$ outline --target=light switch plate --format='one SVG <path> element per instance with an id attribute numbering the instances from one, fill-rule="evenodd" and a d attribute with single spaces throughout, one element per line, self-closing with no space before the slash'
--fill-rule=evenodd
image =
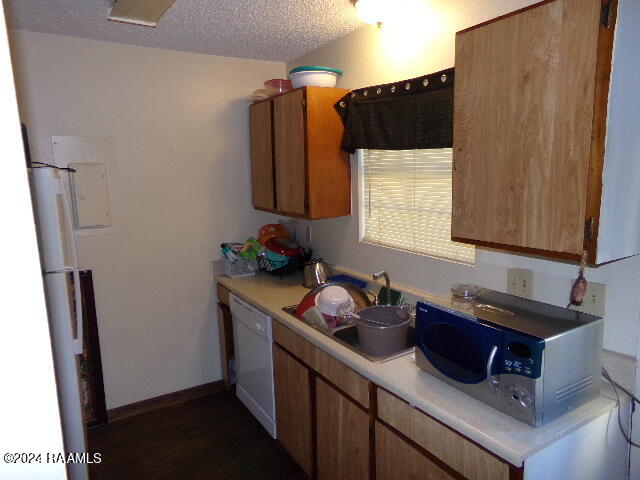
<path id="1" fill-rule="evenodd" d="M 571 309 L 582 312 L 595 315 L 601 317 L 605 317 L 605 305 L 606 285 L 604 284 L 588 282 L 583 304 L 579 306 L 570 306 Z M 569 289 L 572 286 L 574 281 L 572 279 Z"/>
<path id="2" fill-rule="evenodd" d="M 507 293 L 521 297 L 531 298 L 533 293 L 533 273 L 531 270 L 516 268 L 509 268 L 507 272 Z"/>

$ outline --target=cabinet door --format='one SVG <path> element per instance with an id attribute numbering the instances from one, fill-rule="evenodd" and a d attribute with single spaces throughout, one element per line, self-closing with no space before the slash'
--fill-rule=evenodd
<path id="1" fill-rule="evenodd" d="M 376 437 L 376 480 L 383 480 L 455 480 L 456 478 L 441 468 L 408 443 L 376 421 L 375 431 Z"/>
<path id="2" fill-rule="evenodd" d="M 275 207 L 274 197 L 272 123 L 272 105 L 270 101 L 265 101 L 250 106 L 250 113 L 251 165 L 253 206 L 257 208 L 274 209 Z"/>
<path id="3" fill-rule="evenodd" d="M 304 215 L 306 211 L 305 205 L 306 187 L 305 127 L 305 119 L 303 103 L 304 97 L 303 90 L 297 90 L 288 94 L 279 96 L 274 99 L 274 121 L 275 163 L 276 173 L 275 177 L 277 209 L 283 212 Z"/>
<path id="4" fill-rule="evenodd" d="M 273 349 L 274 381 L 276 406 L 277 437 L 283 446 L 309 476 L 312 472 L 312 423 L 309 376 L 309 370 L 278 346 L 274 344 Z"/>
<path id="5" fill-rule="evenodd" d="M 307 128 L 308 214 L 310 218 L 321 218 L 342 216 L 351 214 L 351 180 L 348 154 L 340 148 L 344 130 L 342 122 L 333 105 L 347 94 L 348 90 L 319 87 L 306 87 L 307 101 Z"/>
<path id="6" fill-rule="evenodd" d="M 344 479 L 353 480 L 367 480 L 369 476 L 369 415 L 354 403 L 318 377 L 316 382 L 317 454 L 317 479 L 322 480 Z"/>
<path id="7" fill-rule="evenodd" d="M 233 327 L 231 311 L 228 305 L 223 303 L 221 298 L 218 304 L 218 324 L 220 348 L 221 366 L 224 384 L 227 388 L 231 388 L 231 383 L 229 371 L 229 364 L 234 355 L 234 348 Z"/>
<path id="8" fill-rule="evenodd" d="M 454 130 L 454 160 L 452 238 L 473 243 L 509 246 L 575 255 L 582 252 L 588 183 L 601 0 L 555 0 L 459 33 L 456 38 Z"/>
<path id="9" fill-rule="evenodd" d="M 508 464 L 468 440 L 449 428 L 386 391 L 379 388 L 377 392 L 377 410 L 378 418 L 423 448 L 445 465 L 458 472 L 467 478 L 475 480 L 508 480 L 510 475 Z"/>

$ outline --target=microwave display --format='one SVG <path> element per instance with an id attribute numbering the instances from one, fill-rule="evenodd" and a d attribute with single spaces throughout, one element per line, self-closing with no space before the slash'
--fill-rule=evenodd
<path id="1" fill-rule="evenodd" d="M 519 342 L 513 342 L 508 345 L 508 350 L 518 357 L 525 359 L 530 358 L 532 353 L 531 350 L 528 346 L 523 343 Z"/>

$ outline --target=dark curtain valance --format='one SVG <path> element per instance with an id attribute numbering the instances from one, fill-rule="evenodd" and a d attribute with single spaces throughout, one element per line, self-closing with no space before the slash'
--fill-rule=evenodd
<path id="1" fill-rule="evenodd" d="M 442 71 L 403 81 L 363 88 L 350 92 L 335 104 L 335 108 L 341 117 L 345 127 L 342 145 L 343 150 L 354 153 L 356 149 L 374 149 L 395 150 L 441 148 L 453 147 L 453 101 L 454 69 L 450 68 Z"/>

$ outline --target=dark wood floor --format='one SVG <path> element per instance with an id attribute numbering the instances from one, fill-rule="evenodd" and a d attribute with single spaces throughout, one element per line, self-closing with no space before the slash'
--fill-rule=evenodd
<path id="1" fill-rule="evenodd" d="M 237 479 L 306 479 L 306 475 L 238 400 L 233 392 L 223 392 L 210 396 L 126 418 L 105 426 L 94 428 L 89 433 L 89 451 L 101 453 L 103 463 L 90 465 L 91 480 L 116 479 L 158 480 Z"/>

